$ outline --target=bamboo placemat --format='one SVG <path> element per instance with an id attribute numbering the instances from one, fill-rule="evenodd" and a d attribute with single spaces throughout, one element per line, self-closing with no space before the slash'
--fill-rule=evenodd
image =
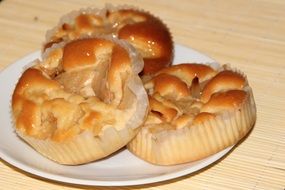
<path id="1" fill-rule="evenodd" d="M 114 188 L 74 186 L 41 179 L 21 171 L 1 160 L 0 165 L 0 189 L 39 189 L 43 190 L 64 189 L 154 189 L 158 190 L 175 189 L 248 189 L 255 190 L 266 189 L 283 190 L 285 186 L 285 65 L 285 0 L 251 0 L 245 1 L 233 0 L 229 1 L 217 0 L 204 0 L 154 1 L 148 0 L 142 1 L 128 0 L 123 3 L 134 5 L 145 9 L 160 17 L 171 29 L 175 42 L 189 46 L 208 55 L 221 63 L 230 63 L 234 66 L 246 72 L 250 83 L 253 88 L 257 107 L 257 121 L 253 130 L 247 138 L 227 156 L 218 163 L 199 172 L 172 180 L 154 184 L 131 187 L 118 187 Z M 73 0 L 67 1 L 5 0 L 0 3 L 0 70 L 27 54 L 40 49 L 46 30 L 54 26 L 61 15 L 74 9 L 89 6 L 103 7 L 106 2 L 114 4 L 122 3 L 120 0 L 104 1 Z"/>

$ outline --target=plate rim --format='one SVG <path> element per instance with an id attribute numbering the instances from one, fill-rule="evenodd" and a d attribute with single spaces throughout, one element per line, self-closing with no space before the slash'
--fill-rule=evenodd
<path id="1" fill-rule="evenodd" d="M 75 178 L 51 173 L 42 169 L 36 168 L 23 163 L 19 161 L 12 156 L 5 153 L 0 146 L 0 158 L 12 166 L 17 168 L 22 171 L 33 175 L 41 178 L 59 182 L 69 184 L 73 184 L 91 186 L 128 186 L 148 184 L 166 181 L 172 179 L 178 178 L 187 175 L 191 174 L 197 171 L 207 167 L 219 161 L 222 157 L 226 156 L 229 151 L 234 147 L 234 145 L 224 149 L 219 152 L 204 159 L 200 160 L 200 162 L 190 167 L 173 172 L 169 172 L 164 174 L 155 176 L 136 179 L 126 180 L 103 180 L 81 179 Z M 0 71 L 0 77 L 5 72 L 6 72 L 13 67 L 17 66 L 20 64 L 24 64 L 23 69 L 33 61 L 33 60 L 40 59 L 40 49 L 24 56 L 5 67 Z M 207 55 L 196 50 L 191 47 L 175 43 L 175 53 L 177 50 L 177 48 L 182 48 L 191 51 L 200 56 L 203 56 L 212 61 L 213 62 L 195 62 L 200 63 L 209 64 L 215 66 L 216 61 Z"/>

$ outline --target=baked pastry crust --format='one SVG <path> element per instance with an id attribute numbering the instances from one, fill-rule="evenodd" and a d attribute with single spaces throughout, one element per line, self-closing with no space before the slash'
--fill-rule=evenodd
<path id="1" fill-rule="evenodd" d="M 145 11 L 134 7 L 124 6 L 119 6 L 115 7 L 109 5 L 102 9 L 94 9 L 90 8 L 82 9 L 78 11 L 74 11 L 63 16 L 56 27 L 46 33 L 46 41 L 44 44 L 44 49 L 45 49 L 53 45 L 52 44 L 71 39 L 76 39 L 83 35 L 97 35 L 108 34 L 118 38 L 126 40 L 136 48 L 143 58 L 145 64 L 142 73 L 145 74 L 151 74 L 171 64 L 173 59 L 173 43 L 171 35 L 168 28 L 160 19 Z"/>
<path id="2" fill-rule="evenodd" d="M 138 74 L 143 69 L 143 61 L 133 48 L 123 41 L 105 37 L 91 37 L 56 45 L 43 54 L 43 61 L 37 61 L 35 65 L 24 71 L 17 84 L 12 97 L 12 108 L 16 131 L 18 135 L 39 152 L 50 159 L 62 164 L 67 164 L 71 165 L 87 163 L 107 156 L 124 146 L 134 137 L 144 120 L 148 106 L 147 96 Z"/>
<path id="3" fill-rule="evenodd" d="M 138 134 L 127 146 L 129 150 L 137 156 L 151 163 L 161 165 L 173 165 L 198 160 L 206 157 L 235 144 L 245 136 L 251 129 L 256 119 L 256 109 L 252 91 L 244 74 L 238 71 L 225 66 L 218 69 L 214 69 L 209 66 L 201 64 L 181 64 L 165 68 L 160 71 L 147 81 L 144 84 L 149 96 L 150 108 L 146 122 Z"/>

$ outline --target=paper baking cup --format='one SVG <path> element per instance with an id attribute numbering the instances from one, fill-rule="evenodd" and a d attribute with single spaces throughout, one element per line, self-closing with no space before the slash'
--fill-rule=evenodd
<path id="1" fill-rule="evenodd" d="M 62 16 L 59 21 L 57 25 L 51 29 L 46 32 L 46 42 L 50 42 L 55 35 L 56 37 L 56 34 L 60 28 L 61 28 L 64 23 L 74 23 L 75 18 L 80 15 L 83 14 L 89 14 L 96 15 L 103 18 L 106 13 L 106 9 L 101 9 L 89 7 L 87 8 L 83 8 L 78 10 L 74 10 Z M 63 37 L 64 39 L 66 38 L 64 37 Z"/>
<path id="2" fill-rule="evenodd" d="M 100 136 L 94 136 L 90 131 L 86 131 L 82 133 L 67 141 L 61 142 L 56 142 L 49 139 L 45 140 L 40 140 L 26 135 L 18 132 L 18 135 L 23 139 L 36 150 L 42 154 L 46 157 L 58 163 L 68 165 L 74 165 L 86 163 L 94 161 L 94 158 L 99 159 L 103 158 L 111 154 L 116 151 L 125 146 L 129 139 L 130 139 L 135 135 L 136 131 L 132 129 L 126 128 L 119 131 L 109 126 Z"/>

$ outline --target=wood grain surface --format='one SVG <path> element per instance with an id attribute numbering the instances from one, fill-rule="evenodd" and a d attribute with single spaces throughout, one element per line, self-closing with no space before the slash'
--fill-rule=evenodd
<path id="1" fill-rule="evenodd" d="M 107 1 L 83 0 L 68 0 L 62 1 L 48 0 L 3 0 L 0 4 L 0 66 L 1 70 L 18 59 L 41 48 L 46 30 L 56 25 L 60 16 L 74 9 L 91 6 L 102 8 L 106 3 L 135 5 L 147 10 L 160 17 L 169 27 L 176 43 L 186 45 L 206 54 L 221 63 L 229 63 L 245 72 L 253 89 L 257 106 L 257 121 L 253 130 L 247 138 L 228 155 L 219 162 L 196 173 L 168 181 L 153 184 L 127 187 L 90 187 L 65 184 L 42 179 L 22 171 L 0 159 L 0 189 L 4 190 L 25 189 L 23 190 L 39 189 L 43 190 L 70 189 L 151 189 L 155 190 L 180 189 L 211 190 L 215 189 L 274 190 L 284 190 L 285 186 L 285 0 L 232 0 L 228 1 L 220 0 L 181 0 L 177 1 L 163 0 L 154 1 L 150 0 L 139 1 L 135 0 L 122 1 L 118 0 Z M 0 88 L 6 84 L 0 84 Z"/>

